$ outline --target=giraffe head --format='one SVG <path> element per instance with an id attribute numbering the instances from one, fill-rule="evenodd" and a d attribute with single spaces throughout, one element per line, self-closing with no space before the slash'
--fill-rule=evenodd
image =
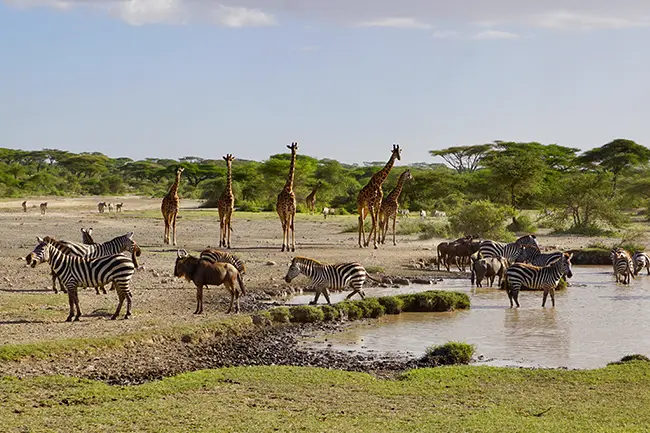
<path id="1" fill-rule="evenodd" d="M 287 145 L 287 148 L 289 148 L 293 154 L 297 153 L 298 147 L 298 143 L 296 142 L 292 142 L 291 145 Z"/>
<path id="2" fill-rule="evenodd" d="M 235 159 L 233 155 L 232 154 L 228 154 L 225 156 L 223 156 L 223 158 L 228 164 L 228 162 L 232 162 Z"/>
<path id="3" fill-rule="evenodd" d="M 392 153 L 394 157 L 398 160 L 401 160 L 401 150 L 398 144 L 394 144 L 393 147 Z"/>
<path id="4" fill-rule="evenodd" d="M 183 172 L 185 168 L 180 166 L 178 167 L 176 172 L 177 176 L 180 176 L 182 172 Z"/>
<path id="5" fill-rule="evenodd" d="M 404 176 L 404 181 L 410 181 L 414 179 L 410 171 L 410 169 L 408 169 L 401 175 Z"/>

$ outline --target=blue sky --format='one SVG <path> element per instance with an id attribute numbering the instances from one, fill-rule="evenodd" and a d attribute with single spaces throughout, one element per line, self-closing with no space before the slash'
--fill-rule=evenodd
<path id="1" fill-rule="evenodd" d="M 56 148 L 74 151 L 99 151 L 114 157 L 168 157 L 197 156 L 215 159 L 228 152 L 240 158 L 262 160 L 287 150 L 285 144 L 298 140 L 301 153 L 351 162 L 387 160 L 393 143 L 403 146 L 402 163 L 433 162 L 428 150 L 498 140 L 539 141 L 588 149 L 622 136 L 650 146 L 650 55 L 650 1 L 573 0 L 536 2 L 523 0 L 229 0 L 205 0 L 0 0 L 0 147 L 29 149 Z"/>

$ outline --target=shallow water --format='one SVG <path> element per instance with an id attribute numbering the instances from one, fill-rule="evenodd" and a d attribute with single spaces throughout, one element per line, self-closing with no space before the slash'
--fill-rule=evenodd
<path id="1" fill-rule="evenodd" d="M 495 365 L 583 368 L 598 368 L 627 354 L 638 353 L 650 355 L 650 276 L 640 275 L 628 286 L 616 283 L 610 266 L 574 266 L 570 286 L 565 290 L 556 293 L 556 308 L 551 307 L 550 295 L 545 309 L 541 307 L 542 293 L 538 291 L 525 291 L 520 293 L 521 309 L 510 309 L 506 293 L 496 289 L 471 287 L 469 280 L 447 280 L 431 286 L 409 286 L 398 289 L 369 289 L 365 292 L 370 296 L 413 292 L 434 289 L 467 292 L 471 300 L 472 310 L 444 313 L 405 313 L 380 319 L 375 326 L 362 326 L 339 334 L 328 336 L 326 341 L 314 342 L 318 346 L 326 346 L 341 350 L 384 352 L 408 352 L 418 356 L 424 353 L 426 347 L 452 341 L 462 341 L 476 345 L 476 353 L 482 355 L 483 363 Z M 314 295 L 293 297 L 292 303 L 307 303 Z M 350 292 L 332 294 L 332 303 L 337 302 Z"/>

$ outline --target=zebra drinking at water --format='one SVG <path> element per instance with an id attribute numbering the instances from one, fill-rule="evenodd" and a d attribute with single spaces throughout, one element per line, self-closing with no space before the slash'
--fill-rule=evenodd
<path id="1" fill-rule="evenodd" d="M 650 274 L 650 258 L 647 253 L 641 252 L 635 252 L 632 257 L 633 262 L 634 266 L 634 275 L 638 275 L 639 271 L 640 271 L 645 267 L 647 270 L 649 276 Z"/>
<path id="2" fill-rule="evenodd" d="M 510 243 L 497 242 L 490 240 L 485 240 L 481 242 L 479 249 L 480 254 L 484 258 L 497 257 L 495 258 L 503 257 L 512 263 L 513 263 L 525 247 L 531 247 L 539 250 L 539 245 L 537 242 L 535 235 L 527 235 L 519 238 L 514 242 Z"/>
<path id="3" fill-rule="evenodd" d="M 112 282 L 118 295 L 118 305 L 111 319 L 116 319 L 125 299 L 127 304 L 127 310 L 123 319 L 128 319 L 131 315 L 132 296 L 130 290 L 130 281 L 135 271 L 135 267 L 130 258 L 122 254 L 118 254 L 92 259 L 69 255 L 59 249 L 59 242 L 49 237 L 41 238 L 37 238 L 39 243 L 27 257 L 28 263 L 32 268 L 41 263 L 48 262 L 53 272 L 67 290 L 69 301 L 69 315 L 65 321 L 78 321 L 81 314 L 77 289 L 81 287 L 95 287 Z"/>
<path id="4" fill-rule="evenodd" d="M 517 307 L 519 307 L 518 296 L 519 292 L 522 287 L 526 287 L 535 290 L 544 290 L 543 296 L 542 307 L 544 307 L 547 297 L 550 291 L 552 304 L 555 307 L 555 290 L 562 276 L 566 274 L 568 278 L 572 277 L 571 263 L 570 260 L 574 254 L 562 253 L 561 258 L 548 266 L 541 267 L 523 263 L 516 263 L 507 268 L 504 281 L 502 283 L 502 289 L 506 289 L 510 302 L 511 309 L 513 306 L 513 300 Z"/>
<path id="5" fill-rule="evenodd" d="M 103 243 L 87 245 L 69 241 L 56 241 L 60 250 L 69 255 L 90 259 L 117 254 L 126 251 L 132 252 L 132 260 L 136 268 L 138 267 L 136 256 L 140 256 L 141 250 L 133 239 L 134 232 L 130 232 L 124 235 L 120 236 Z M 57 294 L 56 283 L 56 276 L 52 272 L 53 290 Z M 105 295 L 107 293 L 103 284 L 95 288 L 98 295 L 100 288 Z M 66 292 L 62 281 L 60 281 L 61 291 Z"/>
<path id="6" fill-rule="evenodd" d="M 324 264 L 313 259 L 302 257 L 294 257 L 284 280 L 289 283 L 301 273 L 312 279 L 312 288 L 316 291 L 314 300 L 309 302 L 311 306 L 316 304 L 322 292 L 326 299 L 327 303 L 331 305 L 329 294 L 329 289 L 340 290 L 344 289 L 349 285 L 353 290 L 346 298 L 346 300 L 351 298 L 354 294 L 358 293 L 362 299 L 366 297 L 363 288 L 366 277 L 376 282 L 381 282 L 367 274 L 365 268 L 359 263 Z"/>
<path id="7" fill-rule="evenodd" d="M 628 252 L 622 248 L 617 248 L 612 250 L 610 256 L 612 260 L 614 275 L 615 273 L 616 283 L 621 282 L 624 284 L 630 284 L 631 278 L 635 278 L 634 269 L 634 262 Z"/>

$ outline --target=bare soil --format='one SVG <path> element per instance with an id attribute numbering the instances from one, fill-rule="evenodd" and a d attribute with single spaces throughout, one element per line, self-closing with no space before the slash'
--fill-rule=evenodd
<path id="1" fill-rule="evenodd" d="M 205 248 L 218 246 L 219 224 L 216 210 L 199 209 L 196 201 L 182 200 L 177 225 L 177 247 L 163 244 L 164 226 L 160 212 L 160 199 L 132 197 L 110 198 L 101 197 L 67 198 L 28 198 L 28 212 L 22 212 L 21 200 L 0 201 L 0 223 L 4 229 L 0 241 L 0 265 L 3 272 L 0 278 L 0 344 L 36 343 L 48 340 L 110 336 L 161 329 L 174 325 L 207 323 L 225 315 L 229 298 L 223 287 L 210 288 L 204 294 L 204 315 L 192 315 L 195 308 L 195 286 L 191 283 L 172 276 L 178 247 L 196 255 Z M 244 260 L 247 267 L 246 281 L 249 294 L 241 300 L 243 313 L 259 310 L 271 299 L 282 300 L 309 282 L 304 276 L 288 285 L 282 280 L 293 255 L 306 256 L 327 262 L 358 261 L 368 267 L 378 267 L 384 275 L 431 278 L 466 277 L 456 272 L 440 272 L 419 268 L 416 264 L 435 256 L 435 247 L 441 239 L 419 240 L 417 235 L 398 236 L 398 244 L 387 243 L 378 249 L 357 247 L 357 233 L 343 233 L 344 229 L 356 223 L 356 216 L 334 216 L 324 219 L 322 215 L 296 215 L 296 253 L 281 252 L 281 225 L 275 213 L 234 213 L 231 251 Z M 34 269 L 27 267 L 24 258 L 37 245 L 36 237 L 49 235 L 59 239 L 81 241 L 81 227 L 92 227 L 95 241 L 102 242 L 132 230 L 143 252 L 139 260 L 141 268 L 133 278 L 133 318 L 125 320 L 109 320 L 117 304 L 116 292 L 98 295 L 93 288 L 80 290 L 81 320 L 76 323 L 64 323 L 68 310 L 67 295 L 52 292 L 49 267 L 43 264 Z M 148 378 L 200 367 L 217 366 L 220 362 L 194 362 L 200 358 L 183 344 L 167 342 L 163 345 L 138 346 L 129 351 L 103 355 L 93 364 L 84 353 L 61 364 L 70 374 L 109 379 L 113 382 L 128 383 L 131 379 L 117 380 L 115 371 L 130 359 L 131 365 L 142 364 Z M 0 373 L 21 375 L 63 372 L 52 361 L 28 360 L 0 364 Z M 561 237 L 538 235 L 540 244 L 555 249 L 580 248 L 600 239 L 577 237 Z M 98 201 L 124 202 L 123 213 L 97 213 Z M 47 215 L 41 215 L 37 205 L 48 201 Z M 240 362 L 259 362 L 243 356 Z M 221 360 L 222 365 L 234 364 L 232 360 Z M 86 375 L 88 364 L 93 366 Z M 310 366 L 312 361 L 302 361 Z"/>

